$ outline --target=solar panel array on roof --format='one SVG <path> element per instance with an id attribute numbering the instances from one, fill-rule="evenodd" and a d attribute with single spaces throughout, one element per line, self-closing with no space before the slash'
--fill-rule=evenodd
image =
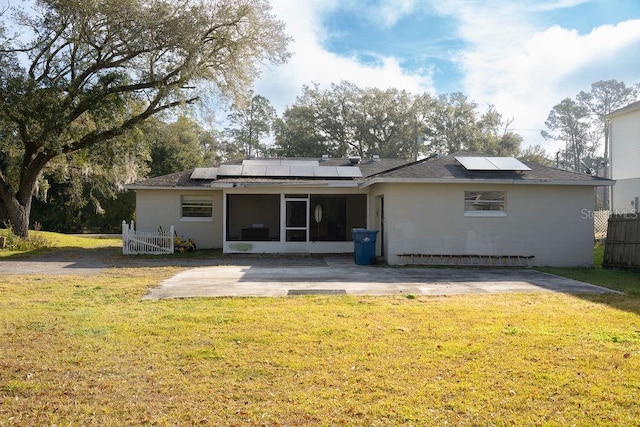
<path id="1" fill-rule="evenodd" d="M 242 165 L 245 166 L 318 166 L 320 161 L 314 160 L 301 160 L 279 159 L 246 159 L 248 160 L 243 160 Z"/>
<path id="2" fill-rule="evenodd" d="M 265 161 L 262 165 L 251 161 L 244 160 L 248 164 L 238 165 L 223 165 L 218 168 L 216 174 L 218 178 L 223 176 L 230 177 L 276 177 L 299 178 L 336 178 L 338 179 L 362 177 L 362 173 L 358 166 L 323 166 L 313 165 L 313 162 L 306 162 L 284 161 L 276 161 L 270 164 Z"/>
<path id="3" fill-rule="evenodd" d="M 472 171 L 527 171 L 531 169 L 518 160 L 512 157 L 472 157 L 456 156 L 455 159 L 466 169 Z"/>

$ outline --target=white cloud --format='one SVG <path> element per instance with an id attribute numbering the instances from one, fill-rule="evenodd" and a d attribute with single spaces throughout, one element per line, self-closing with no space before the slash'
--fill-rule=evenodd
<path id="1" fill-rule="evenodd" d="M 379 24 L 385 28 L 391 28 L 402 18 L 415 11 L 416 5 L 416 0 L 382 0 L 376 5 L 368 9 L 367 12 L 371 21 Z"/>
<path id="2" fill-rule="evenodd" d="M 340 6 L 340 0 L 309 0 L 302 2 L 287 0 L 272 0 L 271 4 L 275 15 L 286 24 L 286 32 L 295 39 L 289 47 L 293 55 L 287 64 L 266 69 L 255 85 L 255 92 L 266 97 L 279 112 L 295 101 L 295 97 L 299 95 L 304 84 L 317 83 L 324 87 L 346 80 L 361 87 L 398 88 L 418 93 L 426 91 L 433 92 L 433 85 L 429 74 L 411 74 L 404 70 L 398 58 L 385 56 L 377 57 L 374 64 L 364 64 L 355 57 L 340 56 L 330 52 L 323 47 L 323 43 L 331 36 L 322 25 L 323 16 Z"/>
<path id="3" fill-rule="evenodd" d="M 542 11 L 548 11 L 565 8 L 569 8 L 577 6 L 581 4 L 589 2 L 591 0 L 554 0 L 550 1 L 535 2 L 530 5 L 531 10 Z"/>
<path id="4" fill-rule="evenodd" d="M 516 119 L 511 126 L 525 138 L 524 146 L 540 143 L 551 152 L 555 152 L 559 146 L 541 138 L 540 133 L 548 114 L 552 107 L 566 97 L 574 97 L 581 90 L 589 90 L 591 83 L 600 80 L 614 79 L 633 84 L 638 75 L 621 60 L 629 56 L 637 58 L 640 46 L 640 20 L 631 20 L 617 24 L 597 27 L 587 34 L 555 25 L 547 28 L 538 26 L 530 11 L 524 5 L 502 0 L 495 0 L 487 3 L 459 2 L 449 2 L 439 8 L 440 13 L 452 16 L 459 20 L 460 35 L 470 46 L 457 58 L 464 73 L 464 87 L 467 95 L 482 105 L 492 104 L 504 115 Z M 581 2 L 568 0 L 543 3 L 545 10 L 561 7 L 568 7 Z"/>
<path id="5" fill-rule="evenodd" d="M 511 52 L 505 57 L 504 65 L 513 64 L 502 73 L 502 81 L 513 81 L 514 85 L 505 85 L 496 91 L 497 99 L 496 104 L 500 103 L 517 118 L 514 125 L 529 128 L 542 128 L 550 109 L 566 97 L 575 97 L 580 90 L 589 90 L 592 82 L 613 79 L 634 83 L 629 78 L 636 78 L 636 74 L 627 69 L 619 59 L 629 54 L 625 50 L 635 45 L 635 58 L 640 44 L 640 20 L 622 22 L 614 27 L 609 25 L 596 28 L 588 34 L 580 35 L 576 30 L 569 30 L 554 26 L 543 31 L 533 34 L 525 45 L 523 52 Z M 468 80 L 470 90 L 484 92 L 478 81 Z M 531 144 L 543 141 L 534 133 Z M 553 144 L 546 144 L 552 150 L 559 148 Z"/>
<path id="6" fill-rule="evenodd" d="M 463 74 L 463 92 L 482 106 L 494 105 L 506 118 L 513 118 L 512 128 L 525 138 L 524 146 L 541 143 L 551 154 L 557 150 L 557 144 L 541 139 L 540 132 L 551 108 L 565 97 L 574 97 L 581 90 L 589 90 L 591 83 L 601 80 L 616 79 L 631 84 L 637 81 L 637 66 L 632 63 L 640 54 L 640 20 L 629 20 L 617 24 L 596 27 L 586 34 L 556 25 L 550 26 L 543 20 L 547 11 L 571 13 L 571 8 L 590 0 L 551 0 L 532 3 L 508 0 L 432 0 L 428 3 L 415 0 L 382 0 L 368 4 L 366 9 L 356 0 L 309 0 L 302 2 L 287 0 L 271 0 L 274 12 L 287 26 L 286 30 L 295 40 L 289 48 L 294 54 L 288 64 L 266 70 L 254 90 L 267 97 L 280 112 L 294 101 L 304 84 L 318 83 L 323 87 L 346 80 L 363 87 L 394 87 L 414 92 L 435 92 L 430 69 L 411 72 L 406 71 L 400 58 L 377 56 L 375 52 L 360 52 L 376 59 L 374 63 L 362 63 L 361 58 L 341 56 L 328 51 L 323 45 L 337 35 L 328 33 L 322 19 L 336 10 L 362 10 L 362 16 L 374 25 L 391 28 L 411 13 L 435 13 L 458 21 L 457 33 L 446 36 L 460 39 L 466 44 L 462 51 L 450 52 Z"/>

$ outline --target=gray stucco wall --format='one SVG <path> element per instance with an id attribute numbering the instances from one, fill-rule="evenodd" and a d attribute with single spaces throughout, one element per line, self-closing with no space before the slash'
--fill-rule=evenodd
<path id="1" fill-rule="evenodd" d="M 385 255 L 389 264 L 401 264 L 398 254 L 409 253 L 438 254 L 509 255 L 534 255 L 533 265 L 566 266 L 591 265 L 593 261 L 593 218 L 590 214 L 594 204 L 593 187 L 585 186 L 457 184 L 376 184 L 369 188 L 368 228 L 379 228 L 379 196 L 384 195 L 384 235 L 378 235 L 379 242 L 383 242 Z M 167 230 L 173 224 L 179 236 L 193 239 L 199 248 L 220 248 L 223 244 L 223 198 L 221 190 L 200 191 L 164 189 L 164 190 L 137 190 L 137 230 L 154 232 L 160 226 Z M 469 217 L 464 215 L 464 191 L 506 191 L 506 217 Z M 213 197 L 213 221 L 180 220 L 181 195 L 209 195 Z"/>
<path id="2" fill-rule="evenodd" d="M 222 248 L 223 203 L 222 191 L 164 190 L 136 190 L 136 230 L 154 232 L 160 227 L 167 231 L 173 225 L 178 236 L 185 239 L 193 239 L 200 249 Z M 207 220 L 181 219 L 181 195 L 204 195 L 213 197 L 213 220 Z"/>
<path id="3" fill-rule="evenodd" d="M 377 184 L 371 189 L 370 206 L 370 224 L 377 227 L 376 196 L 384 195 L 384 249 L 387 260 L 390 264 L 402 264 L 399 254 L 497 255 L 534 255 L 533 264 L 541 266 L 564 266 L 593 265 L 593 217 L 589 214 L 593 208 L 594 196 L 593 187 L 534 185 L 405 184 L 398 184 Z M 464 215 L 464 191 L 506 191 L 506 217 L 468 217 Z"/>

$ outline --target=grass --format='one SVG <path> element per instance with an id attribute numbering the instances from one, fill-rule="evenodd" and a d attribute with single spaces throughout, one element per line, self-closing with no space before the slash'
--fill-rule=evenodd
<path id="1" fill-rule="evenodd" d="M 147 289 L 180 270 L 172 267 L 114 268 L 93 276 L 0 275 L 0 425 L 157 425 L 303 426 L 308 425 L 417 425 L 639 425 L 640 417 L 640 295 L 499 294 L 440 297 L 396 297 L 314 296 L 271 298 L 219 298 L 158 301 L 140 301 Z"/>
<path id="2" fill-rule="evenodd" d="M 613 289 L 632 295 L 640 295 L 640 272 L 602 268 L 604 249 L 604 243 L 600 242 L 595 245 L 594 252 L 594 268 L 538 268 L 538 270 L 602 286 Z"/>
<path id="3" fill-rule="evenodd" d="M 56 250 L 85 249 L 91 249 L 105 247 L 112 247 L 121 245 L 121 238 L 107 238 L 85 237 L 78 235 L 69 235 L 51 232 L 41 231 L 30 231 L 30 238 L 35 238 L 49 243 L 48 247 L 32 250 L 16 250 L 0 249 L 0 258 L 6 257 L 25 256 L 33 256 Z M 5 229 L 0 229 L 0 236 L 6 236 L 9 231 Z"/>

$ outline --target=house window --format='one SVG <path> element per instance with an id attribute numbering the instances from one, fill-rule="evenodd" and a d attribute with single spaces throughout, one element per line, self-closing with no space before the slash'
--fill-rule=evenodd
<path id="1" fill-rule="evenodd" d="M 466 191 L 464 200 L 465 206 L 465 216 L 506 216 L 506 193 L 502 191 Z"/>
<path id="2" fill-rule="evenodd" d="M 191 220 L 211 220 L 213 216 L 213 201 L 212 197 L 206 196 L 191 196 L 183 195 L 181 198 L 181 215 L 182 219 Z"/>

